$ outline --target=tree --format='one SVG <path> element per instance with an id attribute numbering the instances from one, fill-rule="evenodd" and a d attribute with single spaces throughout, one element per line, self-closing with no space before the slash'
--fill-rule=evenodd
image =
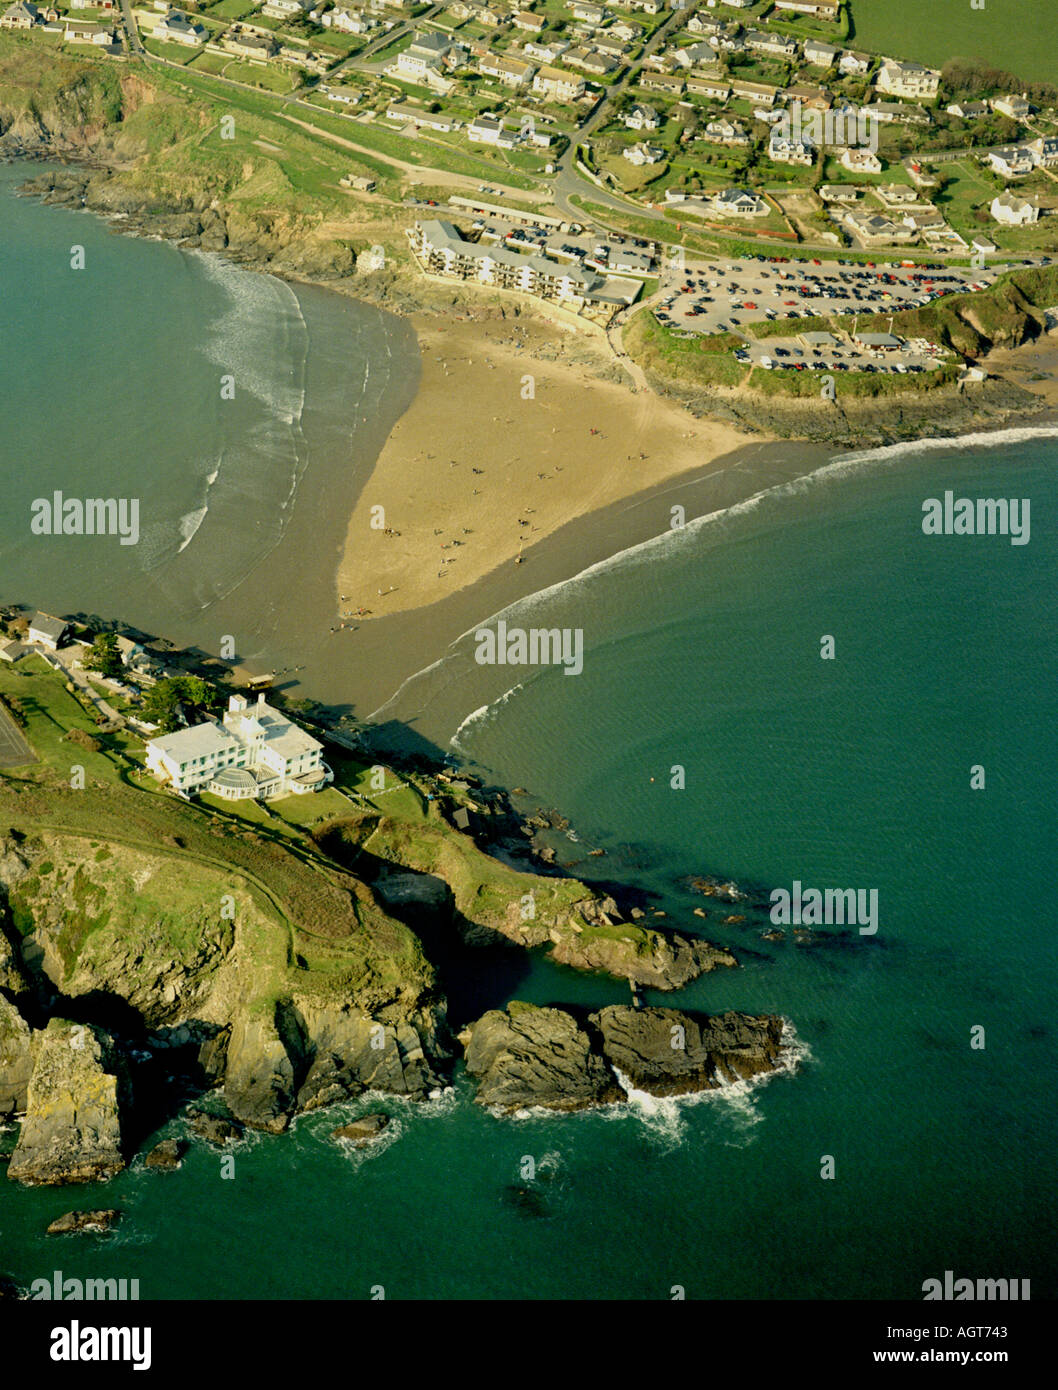
<path id="1" fill-rule="evenodd" d="M 178 727 L 180 708 L 205 712 L 216 702 L 218 697 L 211 687 L 200 678 L 192 676 L 165 677 L 155 683 L 143 698 L 142 714 L 147 721 L 157 724 L 163 732 L 171 732 Z"/>
<path id="2" fill-rule="evenodd" d="M 83 659 L 84 668 L 98 672 L 105 677 L 112 678 L 118 677 L 125 668 L 118 648 L 117 637 L 115 633 L 107 631 L 97 634 L 88 652 Z"/>

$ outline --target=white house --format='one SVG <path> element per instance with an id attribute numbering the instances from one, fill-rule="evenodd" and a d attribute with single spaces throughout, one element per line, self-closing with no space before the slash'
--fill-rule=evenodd
<path id="1" fill-rule="evenodd" d="M 649 105 L 637 104 L 624 116 L 624 124 L 630 129 L 637 131 L 651 131 L 659 129 L 661 123 L 660 118 L 655 108 Z"/>
<path id="2" fill-rule="evenodd" d="M 270 17 L 279 18 L 296 18 L 301 16 L 311 8 L 312 0 L 267 0 L 262 7 L 262 13 Z"/>
<path id="3" fill-rule="evenodd" d="M 470 141 L 492 145 L 500 148 L 513 149 L 518 139 L 517 131 L 507 128 L 502 118 L 486 115 L 479 115 L 467 126 L 467 134 Z"/>
<path id="4" fill-rule="evenodd" d="M 878 156 L 868 149 L 862 148 L 850 148 L 843 153 L 840 162 L 845 168 L 854 173 L 880 173 L 882 169 L 882 164 Z"/>
<path id="5" fill-rule="evenodd" d="M 940 80 L 940 73 L 916 63 L 902 62 L 885 59 L 876 78 L 876 86 L 879 93 L 902 97 L 931 99 L 938 95 Z"/>
<path id="6" fill-rule="evenodd" d="M 266 702 L 262 694 L 252 706 L 243 696 L 231 696 L 222 724 L 211 721 L 147 741 L 147 769 L 185 797 L 204 790 L 229 800 L 269 798 L 317 791 L 334 779 L 331 770 L 322 762 L 322 745 Z"/>
<path id="7" fill-rule="evenodd" d="M 794 139 L 783 135 L 777 130 L 772 129 L 769 141 L 769 157 L 774 161 L 810 166 L 814 163 L 815 153 L 812 142 L 805 139 Z"/>
<path id="8" fill-rule="evenodd" d="M 583 78 L 560 69 L 544 66 L 534 76 L 532 86 L 534 92 L 547 98 L 560 102 L 576 100 L 586 91 L 586 84 Z"/>
<path id="9" fill-rule="evenodd" d="M 25 0 L 11 5 L 0 18 L 0 27 L 15 29 L 30 29 L 43 19 L 37 7 Z"/>
<path id="10" fill-rule="evenodd" d="M 663 162 L 665 158 L 665 149 L 645 142 L 640 142 L 622 151 L 623 157 L 635 166 L 651 165 Z"/>
<path id="11" fill-rule="evenodd" d="M 1019 226 L 1029 225 L 1038 221 L 1040 209 L 1037 204 L 1008 190 L 1002 194 L 993 199 L 990 210 L 993 218 L 1002 225 Z"/>
<path id="12" fill-rule="evenodd" d="M 849 76 L 862 75 L 868 72 L 873 61 L 871 56 L 851 50 L 844 50 L 838 62 L 838 68 L 842 75 Z"/>
<path id="13" fill-rule="evenodd" d="M 1031 106 L 1025 97 L 1017 95 L 1008 95 L 991 101 L 992 110 L 1016 120 L 1023 120 L 1031 114 Z"/>
<path id="14" fill-rule="evenodd" d="M 805 61 L 814 66 L 826 68 L 832 66 L 838 59 L 840 51 L 838 47 L 813 39 L 807 39 L 804 44 L 803 52 Z"/>
<path id="15" fill-rule="evenodd" d="M 775 0 L 775 8 L 782 17 L 783 12 L 789 12 L 797 14 L 805 14 L 831 21 L 837 21 L 840 14 L 841 0 Z"/>
<path id="16" fill-rule="evenodd" d="M 1017 177 L 1030 173 L 1036 165 L 1033 150 L 1026 146 L 1008 146 L 988 153 L 987 159 L 993 171 L 997 172 L 1005 178 Z"/>
<path id="17" fill-rule="evenodd" d="M 177 10 L 170 10 L 155 26 L 151 34 L 156 38 L 184 44 L 188 46 L 200 46 L 204 44 L 208 36 L 206 28 L 189 20 L 186 15 Z"/>

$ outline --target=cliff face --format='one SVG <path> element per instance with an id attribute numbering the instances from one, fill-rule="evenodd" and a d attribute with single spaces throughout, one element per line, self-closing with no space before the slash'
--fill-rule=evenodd
<path id="1" fill-rule="evenodd" d="M 127 1100 L 127 1081 L 122 1060 L 104 1031 L 54 1018 L 33 1040 L 33 1071 L 28 1086 L 26 1114 L 8 1172 L 12 1179 L 34 1186 L 104 1180 L 119 1172 L 126 1162 L 122 1148 L 122 1109 Z"/>

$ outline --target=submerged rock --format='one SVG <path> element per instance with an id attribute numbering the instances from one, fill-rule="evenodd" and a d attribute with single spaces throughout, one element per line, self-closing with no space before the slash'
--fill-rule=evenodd
<path id="1" fill-rule="evenodd" d="M 122 1109 L 127 1100 L 127 1081 L 124 1064 L 109 1036 L 98 1027 L 54 1019 L 33 1039 L 34 1069 L 28 1086 L 26 1114 L 8 1172 L 11 1179 L 28 1184 L 56 1184 L 106 1180 L 126 1166 L 122 1150 Z"/>
<path id="2" fill-rule="evenodd" d="M 101 1209 L 97 1210 L 70 1211 L 52 1221 L 45 1232 L 50 1235 L 86 1232 L 107 1232 L 114 1228 L 121 1218 L 121 1212 L 116 1209 Z"/>
<path id="3" fill-rule="evenodd" d="M 466 1070 L 479 1081 L 476 1102 L 509 1111 L 535 1106 L 564 1110 L 576 1110 L 625 1098 L 605 1060 L 593 1048 L 591 1039 L 571 1015 L 560 1010 L 511 1001 L 506 1011 L 489 1011 L 466 1031 Z"/>

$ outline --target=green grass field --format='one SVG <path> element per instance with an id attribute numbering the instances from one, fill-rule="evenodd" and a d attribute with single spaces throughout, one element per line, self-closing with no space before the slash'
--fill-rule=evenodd
<path id="1" fill-rule="evenodd" d="M 1024 79 L 1053 82 L 1058 72 L 1058 9 L 1048 0 L 986 0 L 985 9 L 972 9 L 968 0 L 883 0 L 852 0 L 853 33 L 850 41 L 854 47 L 940 67 L 947 59 L 957 57 L 983 60 L 992 66 L 1011 71 Z"/>

